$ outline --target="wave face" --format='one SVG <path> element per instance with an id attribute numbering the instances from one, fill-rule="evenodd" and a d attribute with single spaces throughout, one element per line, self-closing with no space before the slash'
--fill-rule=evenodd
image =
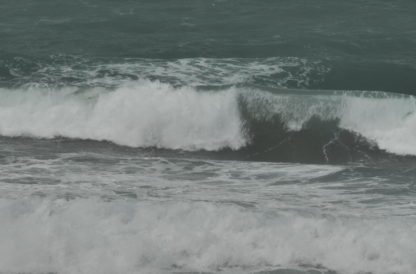
<path id="1" fill-rule="evenodd" d="M 82 90 L 74 88 L 47 89 L 32 87 L 24 89 L 2 89 L 0 93 L 3 99 L 0 104 L 0 134 L 4 136 L 29 136 L 41 138 L 61 137 L 107 141 L 126 146 L 143 148 L 150 147 L 189 151 L 201 150 L 212 151 L 226 150 L 239 151 L 248 159 L 326 162 L 344 162 L 360 160 L 383 154 L 383 151 L 400 155 L 416 155 L 414 136 L 416 103 L 414 97 L 378 92 L 310 92 L 291 90 L 274 90 L 268 91 L 251 88 L 235 87 L 219 90 L 200 90 L 190 87 L 176 87 L 156 81 L 128 82 L 115 89 L 89 88 Z"/>
<path id="2" fill-rule="evenodd" d="M 295 95 L 293 91 L 288 94 L 275 94 L 255 92 L 243 98 L 244 106 L 244 112 L 247 117 L 251 136 L 255 146 L 267 154 L 271 152 L 275 157 L 276 153 L 284 153 L 293 161 L 323 160 L 328 162 L 335 161 L 347 162 L 376 157 L 384 152 L 383 151 L 400 155 L 415 155 L 413 137 L 415 117 L 415 102 L 414 97 L 380 92 L 337 92 L 333 93 L 323 92 L 313 95 L 309 92 Z"/>

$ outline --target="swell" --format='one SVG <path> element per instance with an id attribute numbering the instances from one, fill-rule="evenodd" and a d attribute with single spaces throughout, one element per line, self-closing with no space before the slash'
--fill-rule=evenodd
<path id="1" fill-rule="evenodd" d="M 386 61 L 375 61 L 369 62 L 367 61 L 335 60 L 330 62 L 328 72 L 322 79 L 322 81 L 316 81 L 309 87 L 332 90 L 371 90 L 386 91 L 400 93 L 404 93 L 416 95 L 416 79 L 414 76 L 416 72 L 416 68 L 413 61 L 406 60 Z"/>
<path id="2" fill-rule="evenodd" d="M 66 2 L 50 11 L 55 2 L 48 0 L 37 2 L 26 0 L 19 1 L 3 0 L 1 4 L 7 12 L 2 17 L 2 31 L 0 37 L 3 51 L 42 56 L 49 54 L 69 54 L 93 56 L 123 57 L 172 58 L 201 57 L 252 57 L 283 56 L 304 56 L 337 57 L 365 59 L 396 58 L 413 59 L 415 46 L 414 17 L 416 7 L 411 0 L 400 0 L 393 3 L 373 0 L 362 1 L 330 2 L 320 0 L 309 3 L 303 0 L 296 0 L 280 2 L 236 0 L 207 2 L 179 0 L 174 3 L 158 1 L 124 2 L 113 2 L 103 5 L 101 1 L 95 0 Z"/>
<path id="3" fill-rule="evenodd" d="M 81 89 L 68 87 L 59 89 L 30 88 L 22 89 L 0 89 L 0 135 L 10 137 L 27 136 L 39 138 L 65 137 L 75 139 L 109 141 L 120 145 L 132 147 L 190 151 L 210 151 L 235 158 L 253 160 L 304 162 L 318 163 L 322 162 L 335 163 L 391 159 L 395 155 L 416 155 L 416 142 L 413 137 L 416 129 L 416 103 L 414 97 L 380 92 L 343 92 L 309 91 L 280 89 L 266 90 L 233 87 L 221 90 L 199 90 L 189 87 L 175 87 L 155 81 L 135 81 L 113 89 L 95 88 Z"/>

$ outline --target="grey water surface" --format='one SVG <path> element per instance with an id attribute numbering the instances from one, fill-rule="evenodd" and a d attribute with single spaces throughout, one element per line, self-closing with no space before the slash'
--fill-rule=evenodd
<path id="1" fill-rule="evenodd" d="M 312 0 L 72 0 L 1 0 L 0 5 L 0 273 L 225 273 L 312 274 L 414 274 L 416 270 L 416 3 L 410 0 Z"/>

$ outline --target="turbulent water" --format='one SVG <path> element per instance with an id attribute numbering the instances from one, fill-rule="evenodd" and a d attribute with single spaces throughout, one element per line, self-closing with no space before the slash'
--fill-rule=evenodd
<path id="1" fill-rule="evenodd" d="M 0 273 L 231 273 L 288 274 L 415 274 L 416 269 L 416 2 L 412 0 L 385 1 L 381 0 L 137 0 L 1 0 L 0 5 Z"/>

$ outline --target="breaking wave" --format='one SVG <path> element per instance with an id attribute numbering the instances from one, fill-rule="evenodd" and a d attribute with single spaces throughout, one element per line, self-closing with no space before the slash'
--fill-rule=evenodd
<path id="1" fill-rule="evenodd" d="M 174 87 L 168 84 L 148 80 L 127 83 L 114 89 L 96 88 L 81 89 L 72 87 L 53 89 L 31 87 L 15 89 L 0 89 L 0 135 L 9 137 L 24 136 L 43 138 L 63 137 L 80 139 L 103 140 L 131 147 L 151 147 L 192 151 L 201 150 L 212 151 L 225 150 L 236 151 L 248 159 L 317 162 L 344 162 L 361 160 L 390 153 L 401 155 L 416 155 L 416 142 L 414 138 L 416 130 L 416 102 L 415 97 L 381 92 L 337 92 L 286 90 L 264 90 L 253 88 L 232 87 L 220 90 L 200 90 L 190 87 Z"/>

